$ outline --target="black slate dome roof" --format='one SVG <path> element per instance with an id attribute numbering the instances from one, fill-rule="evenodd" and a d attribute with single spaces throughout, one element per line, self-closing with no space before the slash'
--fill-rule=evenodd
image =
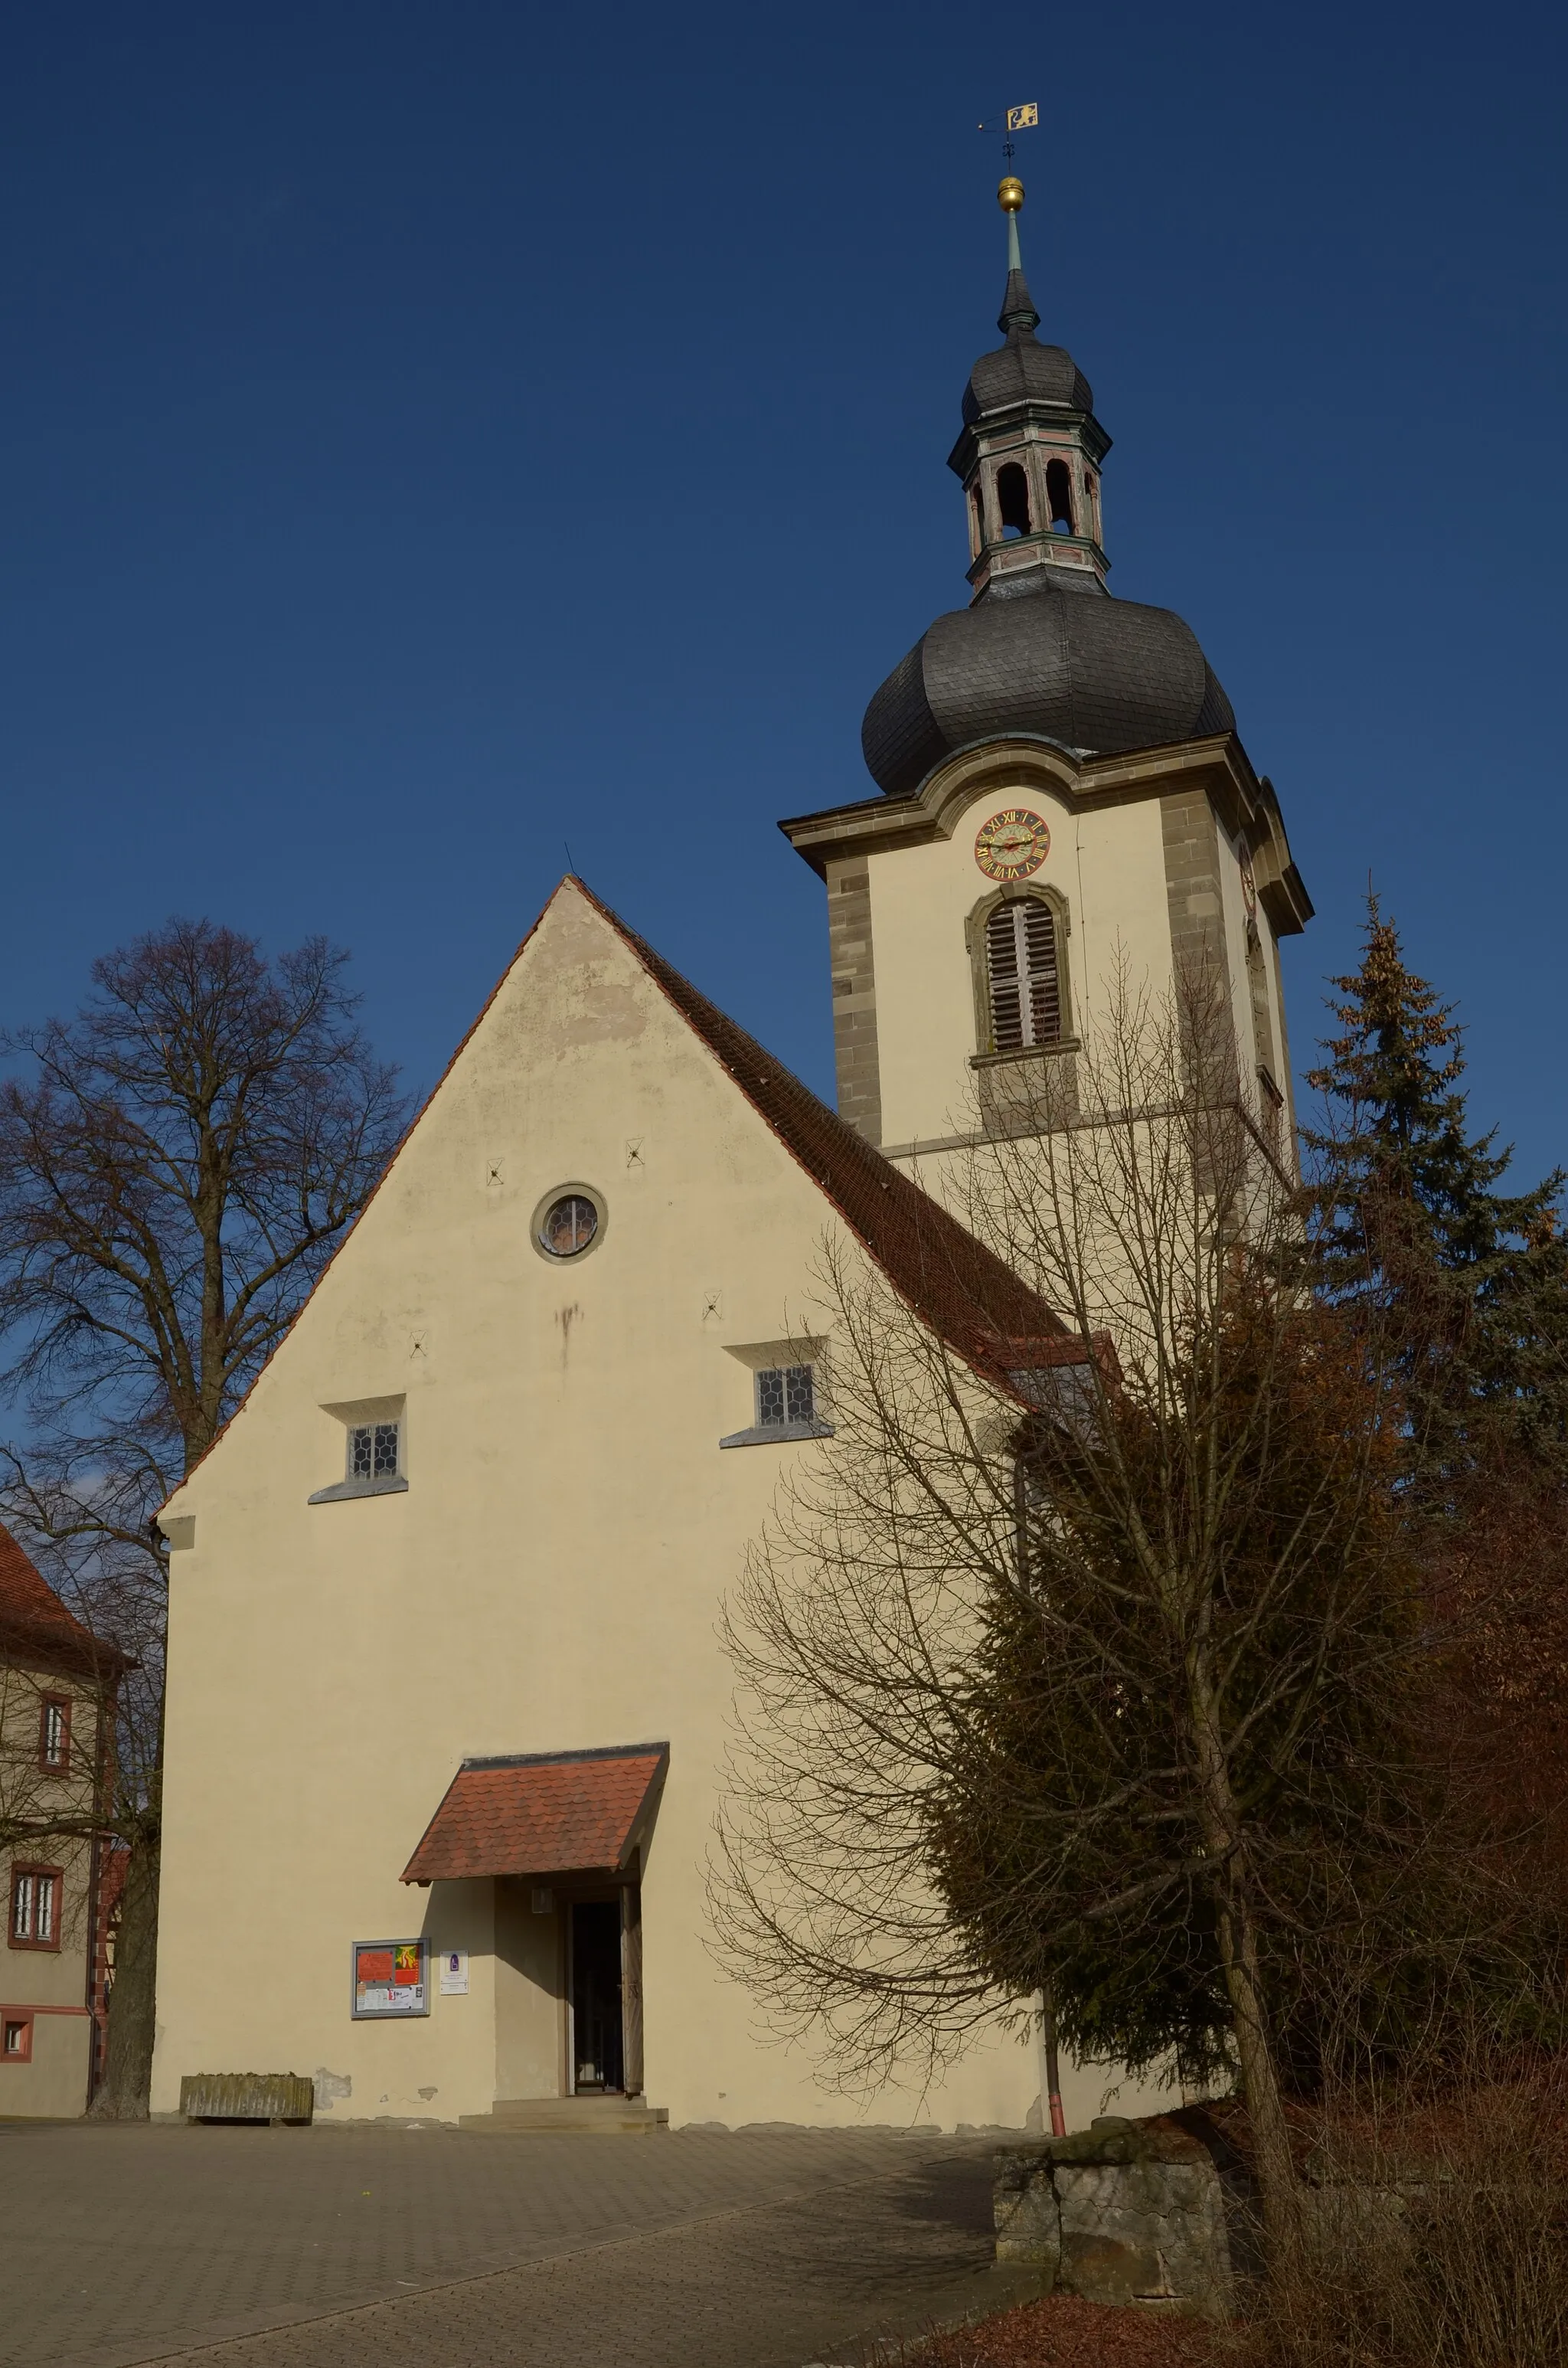
<path id="1" fill-rule="evenodd" d="M 961 402 L 964 424 L 972 425 L 980 416 L 1028 400 L 1092 414 L 1093 390 L 1067 350 L 1058 346 L 1043 345 L 1028 333 L 1011 336 L 1004 347 L 983 354 L 974 364 Z"/>
<path id="2" fill-rule="evenodd" d="M 949 755 L 990 739 L 1040 736 L 1074 750 L 1110 753 L 1179 742 L 1234 729 L 1233 711 L 1190 628 L 1172 611 L 1078 590 L 1059 590 L 1047 581 L 1022 597 L 984 597 L 971 609 L 940 616 L 872 697 L 863 722 L 862 743 L 867 766 L 884 793 L 907 796 Z M 1005 352 L 984 359 L 1000 362 L 1011 358 Z"/>

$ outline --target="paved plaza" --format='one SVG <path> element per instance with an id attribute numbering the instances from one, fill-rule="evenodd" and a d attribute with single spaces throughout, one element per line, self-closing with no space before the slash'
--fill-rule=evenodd
<path id="1" fill-rule="evenodd" d="M 0 2368 L 129 2368 L 131 2362 L 197 2357 L 217 2368 L 802 2368 L 806 2362 L 858 2362 L 877 2335 L 912 2333 L 1007 2301 L 1023 2289 L 990 2265 L 990 2142 L 921 2134 L 758 2132 L 554 2136 L 320 2123 L 310 2129 L 11 2123 L 0 2123 Z"/>

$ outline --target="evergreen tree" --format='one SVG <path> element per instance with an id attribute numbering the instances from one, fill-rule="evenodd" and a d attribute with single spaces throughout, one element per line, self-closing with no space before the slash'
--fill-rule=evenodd
<path id="1" fill-rule="evenodd" d="M 1319 1286 L 1331 1301 L 1352 1304 L 1391 1340 L 1407 1397 L 1413 1451 L 1446 1485 L 1486 1457 L 1524 1446 L 1568 1462 L 1568 1249 L 1560 1228 L 1561 1169 L 1520 1195 L 1498 1190 L 1512 1148 L 1496 1149 L 1496 1133 L 1471 1133 L 1460 1028 L 1451 1007 L 1405 964 L 1397 929 L 1371 894 L 1361 967 L 1331 982 L 1342 999 L 1330 1005 L 1341 1027 L 1308 1079 L 1325 1099 L 1329 1123 L 1303 1138 L 1313 1162 L 1314 1251 Z"/>

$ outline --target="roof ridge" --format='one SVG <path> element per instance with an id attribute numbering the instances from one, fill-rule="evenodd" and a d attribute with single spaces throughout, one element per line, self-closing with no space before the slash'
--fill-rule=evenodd
<path id="1" fill-rule="evenodd" d="M 464 1756 L 460 1769 L 472 1771 L 526 1766 L 560 1765 L 607 1759 L 669 1756 L 669 1741 L 654 1741 L 619 1746 L 587 1747 L 563 1750 L 512 1754 Z"/>
<path id="2" fill-rule="evenodd" d="M 578 879 L 574 885 L 619 936 L 721 1064 L 770 1129 L 825 1194 L 903 1299 L 971 1363 L 994 1378 L 1002 1372 L 995 1352 L 1005 1339 L 1038 1334 L 1067 1336 L 1071 1327 L 1006 1262 L 810 1089 L 792 1071 L 704 995 Z"/>
<path id="3" fill-rule="evenodd" d="M 387 1158 L 381 1174 L 339 1239 L 324 1268 L 241 1396 L 159 1508 L 161 1512 L 212 1452 L 247 1405 L 256 1386 L 290 1338 L 294 1328 L 355 1233 L 485 1019 L 567 881 L 590 894 L 574 874 L 568 873 L 551 893 L 497 976 L 478 1012 L 463 1032 L 438 1076 L 412 1114 Z"/>

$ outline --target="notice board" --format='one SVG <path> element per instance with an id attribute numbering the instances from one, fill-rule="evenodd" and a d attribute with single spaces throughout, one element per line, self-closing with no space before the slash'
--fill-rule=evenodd
<path id="1" fill-rule="evenodd" d="M 353 2019 L 382 2019 L 429 2014 L 428 1945 L 421 1939 L 357 1942 L 352 1947 Z"/>

